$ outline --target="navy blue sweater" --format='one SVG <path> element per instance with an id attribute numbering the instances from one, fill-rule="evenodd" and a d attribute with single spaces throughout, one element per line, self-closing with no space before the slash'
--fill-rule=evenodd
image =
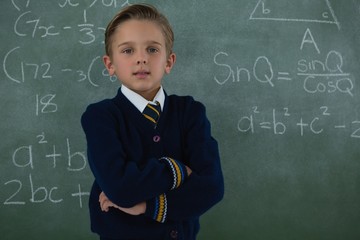
<path id="1" fill-rule="evenodd" d="M 224 186 L 217 143 L 211 135 L 210 124 L 206 116 L 205 107 L 191 97 L 182 97 L 174 95 L 166 96 L 163 111 L 155 128 L 122 93 L 120 88 L 115 98 L 89 105 L 82 117 L 81 122 L 86 135 L 89 165 L 95 177 L 94 183 L 91 191 L 89 203 L 91 222 L 91 229 L 103 237 L 119 239 L 179 239 L 190 240 L 195 239 L 199 229 L 199 217 L 223 198 Z M 123 207 L 131 207 L 146 200 L 146 213 L 138 216 L 129 215 L 115 208 L 110 208 L 109 212 L 102 212 L 98 200 L 102 190 L 114 204 Z M 192 169 L 192 174 L 187 177 L 185 165 Z"/>

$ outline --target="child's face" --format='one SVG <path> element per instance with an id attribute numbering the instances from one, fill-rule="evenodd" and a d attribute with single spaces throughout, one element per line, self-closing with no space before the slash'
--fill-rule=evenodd
<path id="1" fill-rule="evenodd" d="M 112 57 L 104 56 L 103 60 L 110 75 L 115 74 L 122 83 L 127 87 L 149 100 L 153 100 L 160 87 L 164 73 L 170 73 L 172 67 L 175 62 L 175 54 L 167 55 L 164 37 L 160 28 L 156 23 L 150 21 L 140 20 L 129 20 L 122 23 L 116 30 L 113 36 L 112 47 Z"/>

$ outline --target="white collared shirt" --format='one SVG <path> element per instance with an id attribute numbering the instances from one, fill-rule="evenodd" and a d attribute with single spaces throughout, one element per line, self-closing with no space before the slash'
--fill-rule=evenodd
<path id="1" fill-rule="evenodd" d="M 152 101 L 149 101 L 144 98 L 140 95 L 128 88 L 124 85 L 121 86 L 121 91 L 128 100 L 141 112 L 143 112 L 147 104 L 150 103 L 156 105 L 156 101 L 160 103 L 161 109 L 162 111 L 163 109 L 163 108 L 165 100 L 165 96 L 164 91 L 162 85 Z"/>

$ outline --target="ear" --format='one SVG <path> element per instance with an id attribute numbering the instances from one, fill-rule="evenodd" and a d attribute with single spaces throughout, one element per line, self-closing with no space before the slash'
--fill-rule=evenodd
<path id="1" fill-rule="evenodd" d="M 165 73 L 168 74 L 172 71 L 171 70 L 174 65 L 176 61 L 176 57 L 175 53 L 171 53 L 168 58 L 167 61 L 165 69 Z"/>
<path id="2" fill-rule="evenodd" d="M 115 74 L 115 70 L 111 61 L 111 60 L 110 56 L 106 55 L 103 56 L 103 61 L 105 66 L 108 71 L 109 75 L 111 76 Z"/>

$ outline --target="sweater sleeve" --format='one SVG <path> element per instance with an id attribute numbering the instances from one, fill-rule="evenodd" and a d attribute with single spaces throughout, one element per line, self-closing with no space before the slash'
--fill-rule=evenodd
<path id="1" fill-rule="evenodd" d="M 131 207 L 147 199 L 153 198 L 171 189 L 174 183 L 174 175 L 171 169 L 171 165 L 167 160 L 149 159 L 145 165 L 141 165 L 141 169 L 135 162 L 128 158 L 124 150 L 123 145 L 118 135 L 119 123 L 113 115 L 112 108 L 105 104 L 95 104 L 88 107 L 81 119 L 82 126 L 86 136 L 88 157 L 89 165 L 97 183 L 111 201 L 117 205 L 123 207 Z M 185 169 L 185 166 L 179 162 L 175 162 L 179 169 Z"/>
<path id="2" fill-rule="evenodd" d="M 224 185 L 220 162 L 219 152 L 217 142 L 211 135 L 210 124 L 205 113 L 205 107 L 201 104 L 197 102 L 189 110 L 191 117 L 186 121 L 185 132 L 185 155 L 187 159 L 184 159 L 188 166 L 192 169 L 192 173 L 183 185 L 177 188 L 148 201 L 146 215 L 160 222 L 164 222 L 168 219 L 173 220 L 184 220 L 198 217 L 204 213 L 223 198 L 224 192 Z"/>

